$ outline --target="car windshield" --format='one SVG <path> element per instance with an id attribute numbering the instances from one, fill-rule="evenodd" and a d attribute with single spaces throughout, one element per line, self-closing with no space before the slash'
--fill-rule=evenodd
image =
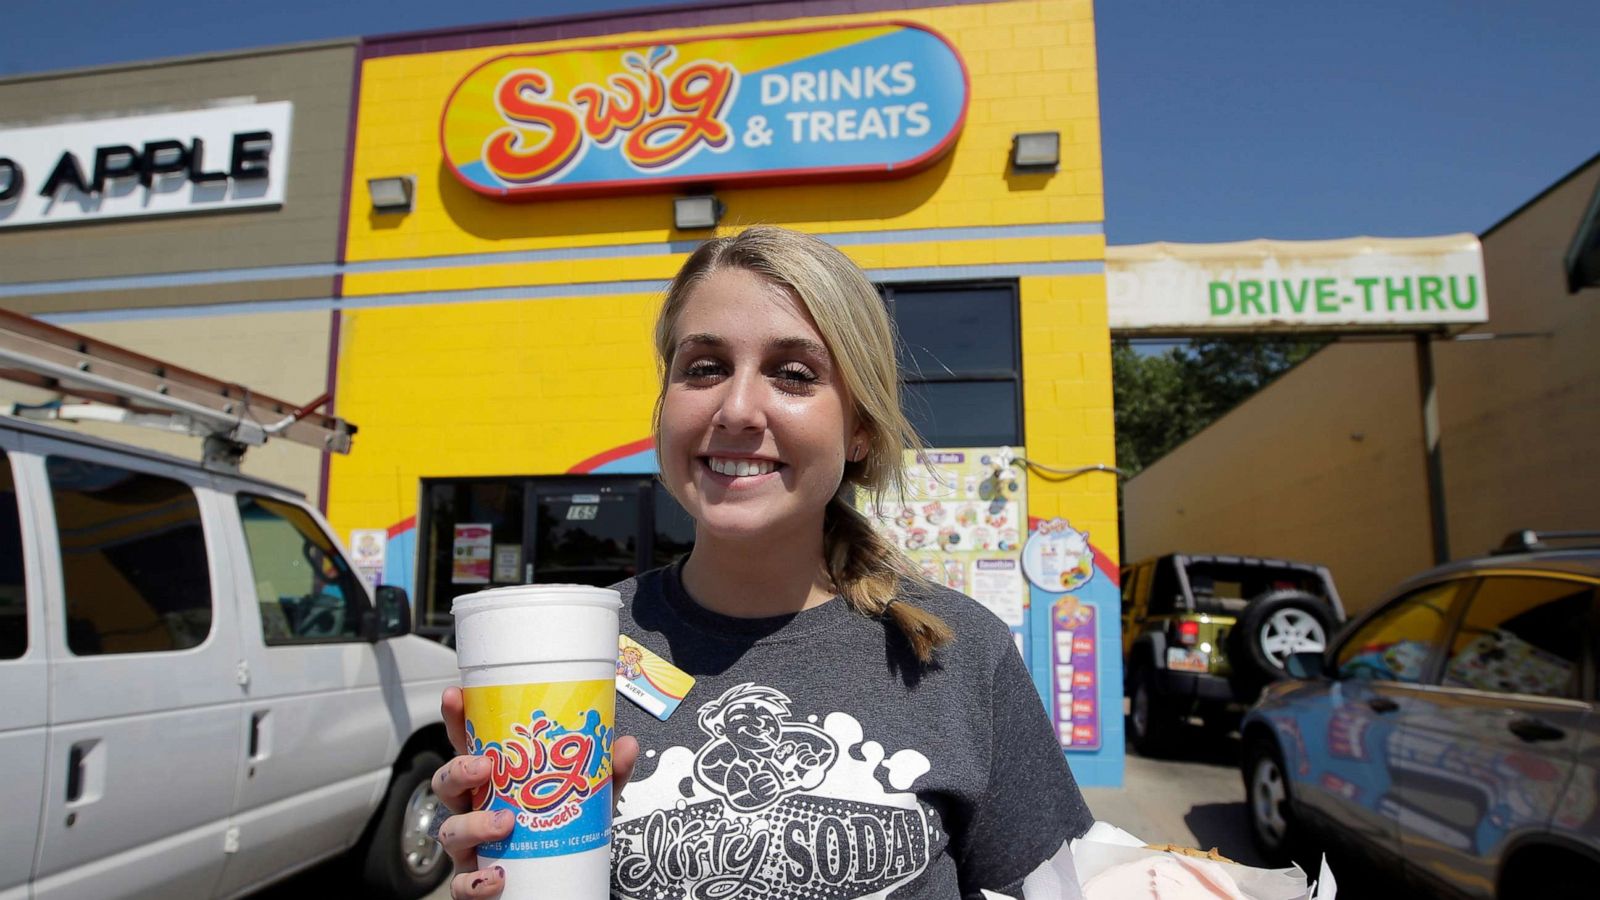
<path id="1" fill-rule="evenodd" d="M 1327 597 L 1327 591 L 1321 576 L 1313 571 L 1247 563 L 1206 560 L 1191 560 L 1185 568 L 1197 612 L 1236 615 L 1243 611 L 1250 601 L 1265 594 L 1285 590 L 1299 591 L 1319 597 Z"/>

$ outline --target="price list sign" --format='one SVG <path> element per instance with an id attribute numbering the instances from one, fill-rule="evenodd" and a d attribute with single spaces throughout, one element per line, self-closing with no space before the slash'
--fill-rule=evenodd
<path id="1" fill-rule="evenodd" d="M 1056 684 L 1054 716 L 1060 742 L 1065 749 L 1083 751 L 1098 750 L 1101 742 L 1098 711 L 1098 691 L 1095 626 L 1095 608 L 1070 593 L 1057 599 L 1051 610 L 1052 653 Z"/>

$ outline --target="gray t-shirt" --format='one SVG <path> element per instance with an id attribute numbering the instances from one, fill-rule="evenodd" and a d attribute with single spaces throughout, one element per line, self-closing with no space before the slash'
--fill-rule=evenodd
<path id="1" fill-rule="evenodd" d="M 623 594 L 622 631 L 698 679 L 677 711 L 664 723 L 619 694 L 616 733 L 636 736 L 642 748 L 637 767 L 621 796 L 614 828 L 612 894 L 623 900 L 978 900 L 982 889 L 1018 895 L 1023 878 L 1093 823 L 1009 632 L 999 619 L 962 594 L 934 587 L 911 599 L 948 622 L 958 637 L 925 666 L 892 625 L 857 614 L 840 598 L 791 616 L 744 620 L 712 613 L 690 600 L 674 567 L 650 572 L 615 586 Z"/>

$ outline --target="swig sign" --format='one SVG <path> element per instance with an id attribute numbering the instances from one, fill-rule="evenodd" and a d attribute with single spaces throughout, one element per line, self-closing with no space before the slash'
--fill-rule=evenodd
<path id="1" fill-rule="evenodd" d="M 935 161 L 953 144 L 965 116 L 969 84 L 959 55 L 942 36 L 917 25 L 895 23 L 772 33 L 716 36 L 681 41 L 498 56 L 468 73 L 451 94 L 441 119 L 441 143 L 447 165 L 466 186 L 488 196 L 507 199 L 656 190 L 684 184 L 768 183 L 829 178 L 893 177 L 911 173 Z"/>

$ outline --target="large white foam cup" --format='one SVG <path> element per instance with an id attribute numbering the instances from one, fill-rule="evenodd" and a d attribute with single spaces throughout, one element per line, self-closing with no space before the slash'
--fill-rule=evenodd
<path id="1" fill-rule="evenodd" d="M 620 596 L 615 590 L 579 585 L 530 585 L 492 589 L 455 598 L 452 608 L 471 753 L 492 759 L 491 789 L 475 799 L 475 810 L 511 810 L 518 818 L 509 838 L 478 846 L 479 868 L 500 864 L 506 871 L 504 899 L 541 898 L 548 900 L 604 900 L 609 897 L 615 684 Z"/>

